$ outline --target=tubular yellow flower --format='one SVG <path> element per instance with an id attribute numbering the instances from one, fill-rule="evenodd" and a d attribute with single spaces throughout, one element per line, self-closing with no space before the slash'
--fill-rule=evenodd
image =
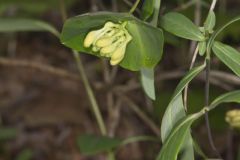
<path id="1" fill-rule="evenodd" d="M 106 33 L 109 32 L 108 34 L 110 35 L 115 33 L 110 31 L 112 31 L 112 28 L 110 27 L 116 27 L 116 25 L 115 24 L 111 22 L 107 22 L 102 29 L 92 31 L 88 33 L 84 41 L 84 47 L 89 48 L 93 43 L 97 41 L 99 37 L 100 37 Z"/>
<path id="2" fill-rule="evenodd" d="M 84 41 L 84 47 L 88 48 L 89 47 L 90 47 L 96 38 L 100 31 L 90 31 L 92 32 L 88 33 Z"/>
<path id="3" fill-rule="evenodd" d="M 126 44 L 124 44 L 122 45 L 114 51 L 114 52 L 111 57 L 110 63 L 111 65 L 115 65 L 119 63 L 123 58 L 125 53 L 126 48 Z"/>

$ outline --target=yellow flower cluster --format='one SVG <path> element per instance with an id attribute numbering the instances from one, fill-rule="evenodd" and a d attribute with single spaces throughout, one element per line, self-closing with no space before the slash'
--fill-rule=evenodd
<path id="1" fill-rule="evenodd" d="M 85 38 L 84 41 L 84 47 L 89 48 L 90 46 L 93 52 L 98 52 L 101 56 L 110 58 L 110 63 L 111 65 L 115 65 L 121 62 L 124 57 L 126 50 L 127 45 L 132 39 L 131 35 L 130 35 L 125 27 L 126 27 L 127 22 L 125 22 L 121 24 L 117 24 L 110 22 L 106 22 L 103 28 L 89 32 Z"/>
<path id="2" fill-rule="evenodd" d="M 235 128 L 239 128 L 240 130 L 240 110 L 235 109 L 235 110 L 228 111 L 226 114 L 225 120 L 229 123 L 231 127 Z"/>

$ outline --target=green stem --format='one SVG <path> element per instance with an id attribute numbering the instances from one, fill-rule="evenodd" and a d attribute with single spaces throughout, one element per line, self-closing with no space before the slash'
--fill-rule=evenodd
<path id="1" fill-rule="evenodd" d="M 90 101 L 92 108 L 93 111 L 102 135 L 107 135 L 107 132 L 106 127 L 103 120 L 100 110 L 95 97 L 93 93 L 93 91 L 88 81 L 83 65 L 81 60 L 80 57 L 79 53 L 75 51 L 73 51 L 73 53 L 75 60 L 77 64 L 78 70 L 82 79 L 83 82 L 88 95 L 88 97 Z M 67 14 L 65 6 L 64 0 L 60 0 L 60 10 L 62 15 L 63 23 L 67 18 Z M 108 154 L 108 159 L 111 160 L 115 160 L 115 156 L 113 151 L 109 151 Z"/>
<path id="2" fill-rule="evenodd" d="M 92 106 L 93 111 L 94 113 L 99 127 L 102 135 L 106 135 L 107 133 L 105 125 L 101 114 L 100 111 L 99 107 L 96 101 L 96 99 L 93 93 L 93 91 L 90 85 L 88 80 L 82 63 L 78 52 L 74 51 L 73 52 L 74 56 L 76 61 L 79 72 L 87 92 L 90 102 Z"/>
<path id="3" fill-rule="evenodd" d="M 153 17 L 151 23 L 153 26 L 157 27 L 159 15 L 161 3 L 161 0 L 155 0 L 154 8 L 154 12 Z"/>
<path id="4" fill-rule="evenodd" d="M 140 2 L 140 0 L 136 0 L 136 1 L 132 7 L 129 12 L 131 14 L 135 11 L 137 7 Z"/>
<path id="5" fill-rule="evenodd" d="M 210 80 L 209 82 L 210 74 L 210 59 L 206 59 L 206 69 L 205 71 L 206 75 L 205 90 L 205 106 L 209 107 L 209 94 Z M 218 158 L 222 159 L 220 154 L 217 149 L 214 143 L 212 134 L 210 126 L 208 112 L 205 112 L 205 120 L 207 131 L 208 137 L 209 143 L 210 141 L 210 145 L 213 150 L 218 157 Z"/>

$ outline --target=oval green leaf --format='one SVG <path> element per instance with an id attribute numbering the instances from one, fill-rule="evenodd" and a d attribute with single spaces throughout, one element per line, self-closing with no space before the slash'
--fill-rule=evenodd
<path id="1" fill-rule="evenodd" d="M 227 45 L 220 42 L 215 42 L 212 49 L 216 56 L 226 65 L 237 75 L 240 77 L 240 52 L 239 52 L 235 49 L 230 46 Z"/>
<path id="2" fill-rule="evenodd" d="M 204 35 L 201 32 L 197 26 L 193 24 L 193 22 L 183 15 L 175 12 L 172 12 L 168 13 L 161 18 L 161 26 L 167 31 L 179 37 L 196 41 L 204 41 L 205 39 Z"/>
<path id="3" fill-rule="evenodd" d="M 162 56 L 164 39 L 163 34 L 161 29 L 152 27 L 152 26 L 142 21 L 127 13 L 97 12 L 99 13 L 91 13 L 78 16 L 68 19 L 65 23 L 62 31 L 61 38 L 62 43 L 67 46 L 75 50 L 95 55 L 97 54 L 88 49 L 83 46 L 83 42 L 88 32 L 93 30 L 102 28 L 107 21 L 111 21 L 115 23 L 127 21 L 126 28 L 133 38 L 127 46 L 125 56 L 119 65 L 125 68 L 133 71 L 137 71 L 143 68 L 154 68 L 155 66 L 160 60 Z"/>

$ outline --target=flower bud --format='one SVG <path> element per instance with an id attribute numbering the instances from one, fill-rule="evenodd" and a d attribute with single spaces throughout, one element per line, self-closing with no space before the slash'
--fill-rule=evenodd
<path id="1" fill-rule="evenodd" d="M 125 37 L 122 37 L 120 38 L 112 44 L 102 48 L 100 52 L 100 55 L 105 56 L 109 54 L 112 55 L 113 52 L 118 48 L 121 43 L 123 43 L 123 42 L 125 39 Z"/>
<path id="2" fill-rule="evenodd" d="M 107 37 L 103 38 L 100 38 L 98 41 L 97 39 L 96 46 L 100 47 L 104 47 L 108 46 L 112 44 L 115 38 L 116 37 Z"/>
<path id="3" fill-rule="evenodd" d="M 127 45 L 131 40 L 132 38 L 131 37 L 127 35 L 124 40 L 122 44 L 118 47 L 118 49 L 114 51 L 111 57 L 110 63 L 111 65 L 115 65 L 121 62 L 124 57 L 126 50 Z"/>
<path id="4" fill-rule="evenodd" d="M 126 27 L 127 22 L 125 22 L 121 24 L 115 24 L 111 22 L 106 22 L 103 28 L 98 30 L 92 31 L 88 33 L 84 41 L 84 47 L 91 48 L 93 52 L 99 52 L 100 55 L 111 59 L 110 61 L 111 65 L 115 65 L 121 62 L 124 57 L 126 50 L 127 44 L 131 41 L 132 37 L 131 36 L 128 32 L 125 27 Z"/>
<path id="5" fill-rule="evenodd" d="M 231 127 L 236 128 L 240 128 L 240 110 L 230 110 L 232 111 L 228 111 L 226 115 L 225 120 L 229 123 Z"/>

